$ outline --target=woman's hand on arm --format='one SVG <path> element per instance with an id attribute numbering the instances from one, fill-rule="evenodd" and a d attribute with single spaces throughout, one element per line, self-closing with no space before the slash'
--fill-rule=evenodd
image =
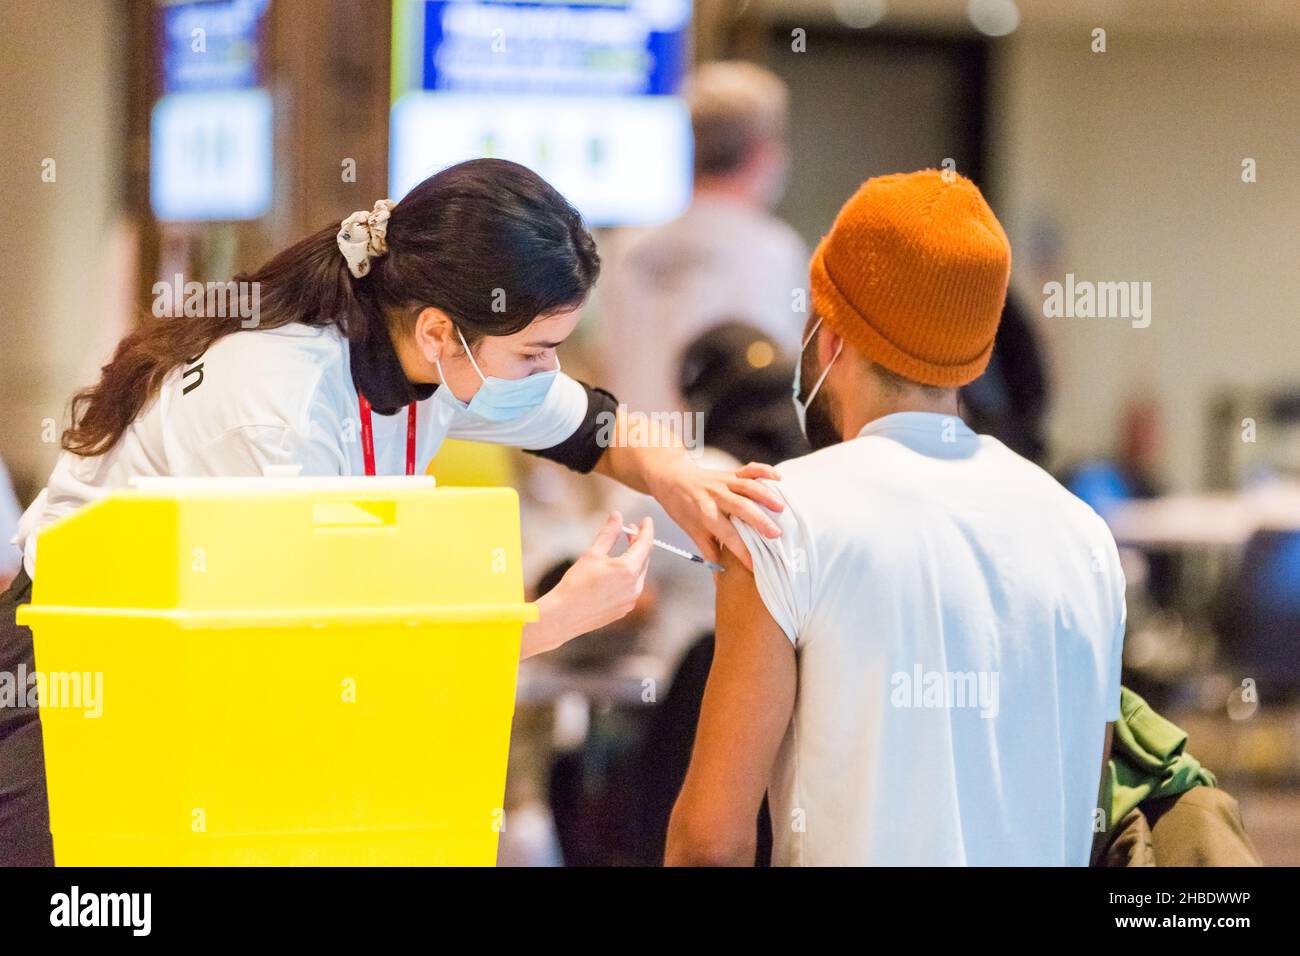
<path id="1" fill-rule="evenodd" d="M 780 537 L 780 528 L 764 510 L 781 511 L 785 505 L 758 480 L 780 478 L 771 466 L 752 462 L 734 471 L 707 469 L 683 459 L 667 465 L 652 478 L 651 492 L 677 524 L 689 535 L 706 559 L 720 563 L 723 549 L 731 552 L 748 569 L 753 569 L 750 553 L 730 520 L 734 516 L 769 538 Z"/>
<path id="2" fill-rule="evenodd" d="M 610 552 L 622 531 L 622 516 L 614 511 L 608 518 L 589 549 L 577 560 L 553 589 L 537 600 L 541 619 L 524 627 L 520 659 L 555 649 L 573 638 L 597 629 L 621 618 L 632 610 L 643 589 L 653 542 L 653 524 L 649 518 L 643 519 L 629 548 L 621 556 L 611 557 Z"/>
<path id="3" fill-rule="evenodd" d="M 746 568 L 752 568 L 750 553 L 729 520 L 735 516 L 769 538 L 780 537 L 780 527 L 762 510 L 783 511 L 783 504 L 759 479 L 780 479 L 772 466 L 752 462 L 734 471 L 707 469 L 690 462 L 678 437 L 649 418 L 634 428 L 619 410 L 614 440 L 595 469 L 634 489 L 654 496 L 672 518 L 691 538 L 706 559 L 718 562 L 722 547 L 732 552 Z M 641 437 L 639 442 L 628 441 L 629 434 Z"/>

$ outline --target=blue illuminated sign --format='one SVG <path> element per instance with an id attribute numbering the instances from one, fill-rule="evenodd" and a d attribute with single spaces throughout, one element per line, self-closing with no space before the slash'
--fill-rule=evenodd
<path id="1" fill-rule="evenodd" d="M 163 94 L 155 104 L 151 116 L 150 199 L 156 217 L 162 221 L 242 220 L 263 217 L 271 205 L 273 184 L 273 101 L 268 91 L 260 87 L 261 29 L 270 0 L 203 0 L 169 5 L 161 9 Z"/>
<path id="2" fill-rule="evenodd" d="M 202 0 L 165 7 L 162 11 L 163 40 L 162 45 L 163 89 L 165 93 L 247 88 L 257 86 L 259 79 L 260 27 L 270 0 Z"/>
<path id="3" fill-rule="evenodd" d="M 635 0 L 596 2 L 529 0 L 425 0 L 421 86 L 427 90 L 475 93 L 669 95 L 677 93 L 685 69 L 691 0 Z"/>

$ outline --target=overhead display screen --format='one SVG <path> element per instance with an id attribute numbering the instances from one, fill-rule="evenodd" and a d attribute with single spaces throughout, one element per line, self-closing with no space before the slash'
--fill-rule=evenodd
<path id="1" fill-rule="evenodd" d="M 271 94 L 262 86 L 263 24 L 270 0 L 199 0 L 169 3 L 160 8 L 162 93 L 151 115 L 150 195 L 155 216 L 163 221 L 241 220 L 259 218 L 269 210 L 272 199 L 273 112 Z"/>
<path id="2" fill-rule="evenodd" d="M 484 156 L 507 158 L 531 167 L 560 190 L 594 226 L 648 224 L 672 218 L 687 205 L 691 186 L 691 137 L 688 111 L 678 95 L 688 56 L 691 0 L 395 0 L 394 11 L 393 99 L 390 146 L 390 194 L 396 199 L 433 172 L 466 159 Z"/>

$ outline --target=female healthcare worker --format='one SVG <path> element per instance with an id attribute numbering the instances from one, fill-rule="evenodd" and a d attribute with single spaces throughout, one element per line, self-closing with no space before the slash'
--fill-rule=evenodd
<path id="1" fill-rule="evenodd" d="M 595 245 L 575 209 L 538 176 L 519 164 L 485 158 L 453 166 L 423 181 L 396 205 L 385 200 L 295 244 L 254 273 L 235 277 L 244 301 L 255 303 L 254 315 L 149 319 L 121 342 L 98 383 L 73 397 L 71 424 L 49 483 L 23 516 L 15 541 L 24 551 L 24 569 L 0 601 L 0 673 L 34 673 L 30 632 L 13 620 L 17 605 L 30 600 L 39 528 L 138 476 L 257 476 L 270 466 L 299 466 L 302 475 L 421 474 L 447 436 L 513 445 L 585 473 L 595 470 L 656 497 L 710 559 L 724 546 L 746 561 L 749 555 L 728 519 L 734 515 L 775 538 L 780 531 L 755 502 L 778 511 L 779 505 L 756 479 L 776 476 L 766 465 L 716 473 L 691 464 L 675 437 L 650 425 L 635 446 L 608 438 L 627 433 L 615 398 L 562 374 L 555 349 L 570 335 L 600 267 Z M 620 617 L 632 607 L 644 579 L 653 528 L 646 519 L 625 555 L 610 557 L 622 520 L 613 513 L 591 547 L 539 605 L 540 620 L 524 627 L 522 656 L 544 651 Z M 49 864 L 52 860 L 38 713 L 20 692 L 16 705 L 0 707 L 0 864 Z"/>

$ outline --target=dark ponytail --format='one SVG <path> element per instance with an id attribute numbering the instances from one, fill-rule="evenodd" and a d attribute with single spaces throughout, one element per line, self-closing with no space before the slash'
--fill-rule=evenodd
<path id="1" fill-rule="evenodd" d="M 335 240 L 340 226 L 332 224 L 275 256 L 258 270 L 234 277 L 235 283 L 257 283 L 259 306 L 257 330 L 271 329 L 294 323 L 337 326 L 349 339 L 360 342 L 391 324 L 391 335 L 406 334 L 420 309 L 431 306 L 442 309 L 457 323 L 471 345 L 482 337 L 508 335 L 526 328 L 537 317 L 576 307 L 584 301 L 599 273 L 599 256 L 578 212 L 552 187 L 525 166 L 502 160 L 478 159 L 450 167 L 421 182 L 393 208 L 387 229 L 388 253 L 372 260 L 368 276 L 353 279 Z M 239 329 L 238 319 L 215 314 L 188 318 L 150 315 L 121 342 L 97 384 L 80 391 L 72 399 L 72 426 L 62 435 L 62 448 L 84 456 L 99 455 L 111 449 L 174 368 L 204 353 L 216 340 Z"/>

